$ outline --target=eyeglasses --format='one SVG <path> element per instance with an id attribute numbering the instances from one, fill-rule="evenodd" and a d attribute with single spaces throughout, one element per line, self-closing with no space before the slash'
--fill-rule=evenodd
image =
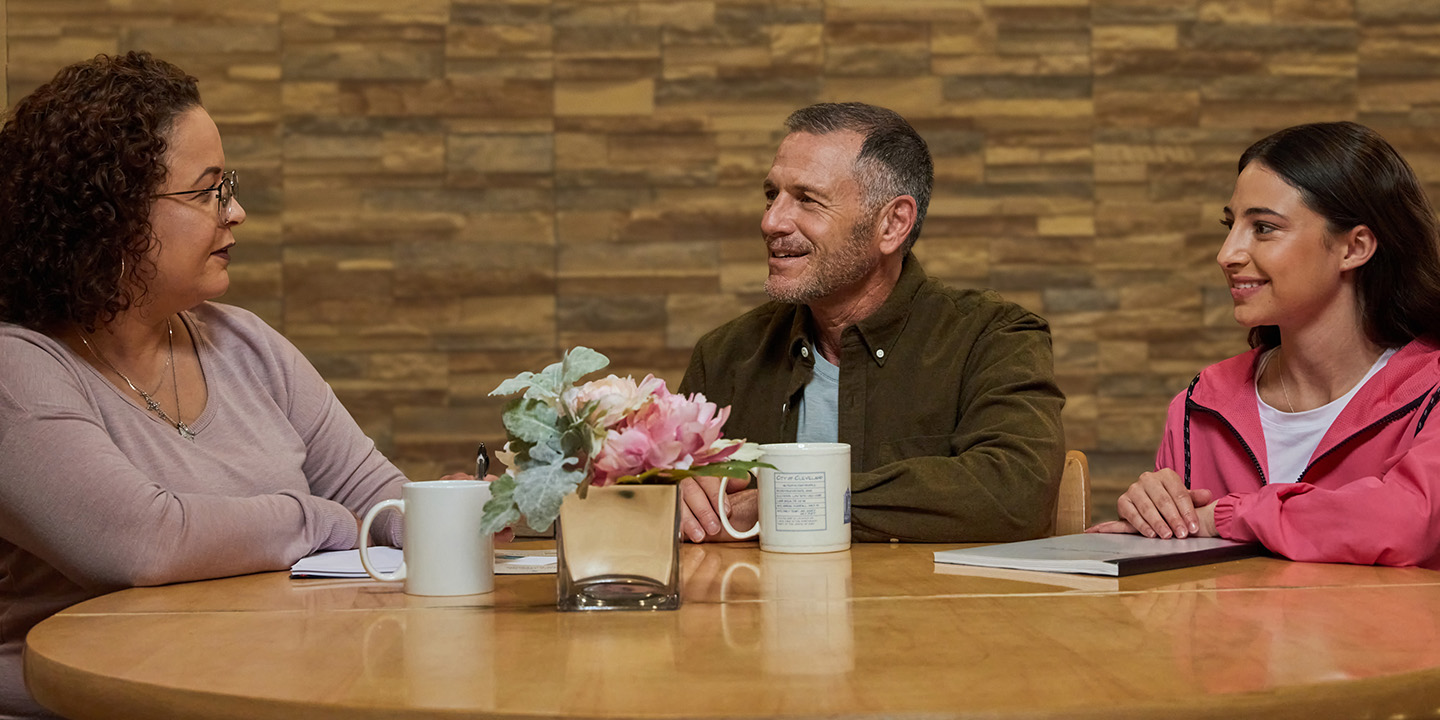
<path id="1" fill-rule="evenodd" d="M 237 170 L 230 170 L 223 173 L 219 182 L 214 186 L 201 189 L 162 193 L 151 196 L 156 198 L 163 197 L 193 195 L 198 195 L 204 193 L 215 192 L 219 201 L 218 208 L 218 217 L 220 224 L 224 226 L 231 201 L 237 192 L 238 182 Z"/>

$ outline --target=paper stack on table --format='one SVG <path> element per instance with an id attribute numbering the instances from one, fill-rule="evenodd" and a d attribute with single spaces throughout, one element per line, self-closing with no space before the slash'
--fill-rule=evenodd
<path id="1" fill-rule="evenodd" d="M 359 550 L 344 550 L 320 553 L 303 558 L 291 567 L 291 578 L 368 578 L 359 558 Z M 495 554 L 495 571 L 497 575 L 512 574 L 537 574 L 554 573 L 556 569 L 556 558 L 554 549 L 536 550 L 496 549 Z M 382 546 L 370 547 L 369 559 L 377 571 L 389 573 L 397 570 L 403 559 L 403 552 L 397 548 Z"/>

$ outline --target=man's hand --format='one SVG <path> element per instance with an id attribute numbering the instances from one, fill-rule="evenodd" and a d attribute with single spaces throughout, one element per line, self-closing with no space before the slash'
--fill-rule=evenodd
<path id="1" fill-rule="evenodd" d="M 711 477 L 684 478 L 678 485 L 681 496 L 681 531 L 692 542 L 736 541 L 736 539 L 725 532 L 717 513 L 720 502 L 719 491 L 720 479 Z M 726 496 L 724 500 L 730 524 L 740 530 L 748 529 L 758 521 L 758 490 L 748 489 L 749 479 L 729 478 L 726 482 Z"/>

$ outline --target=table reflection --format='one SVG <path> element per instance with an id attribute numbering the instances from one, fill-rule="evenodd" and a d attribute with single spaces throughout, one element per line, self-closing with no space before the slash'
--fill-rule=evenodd
<path id="1" fill-rule="evenodd" d="M 819 554 L 759 553 L 759 562 L 731 562 L 720 581 L 721 623 L 726 644 L 735 651 L 757 651 L 765 671 L 774 674 L 826 675 L 853 672 L 855 665 L 855 648 L 851 594 L 851 557 L 848 551 Z"/>
<path id="2" fill-rule="evenodd" d="M 1336 566 L 1300 563 L 1273 563 L 1241 576 L 1221 576 L 1169 586 L 1168 591 L 1123 595 L 1120 600 L 1146 630 L 1169 634 L 1177 668 L 1200 681 L 1209 693 L 1234 693 L 1389 675 L 1420 665 L 1440 665 L 1440 639 L 1433 610 L 1433 596 L 1425 587 L 1381 584 L 1389 568 L 1347 567 L 1357 584 L 1342 589 L 1331 586 Z M 1256 602 L 1256 584 L 1289 591 L 1267 593 L 1267 602 Z M 1367 573 L 1375 585 L 1365 585 Z"/>

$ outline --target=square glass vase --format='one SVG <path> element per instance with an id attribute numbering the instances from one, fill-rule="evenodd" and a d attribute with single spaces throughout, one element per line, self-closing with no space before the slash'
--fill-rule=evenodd
<path id="1" fill-rule="evenodd" d="M 555 527 L 557 554 L 557 608 L 562 611 L 634 610 L 672 610 L 680 607 L 679 541 L 679 494 L 677 485 L 616 485 L 589 488 L 585 499 L 573 494 L 564 499 Z"/>

